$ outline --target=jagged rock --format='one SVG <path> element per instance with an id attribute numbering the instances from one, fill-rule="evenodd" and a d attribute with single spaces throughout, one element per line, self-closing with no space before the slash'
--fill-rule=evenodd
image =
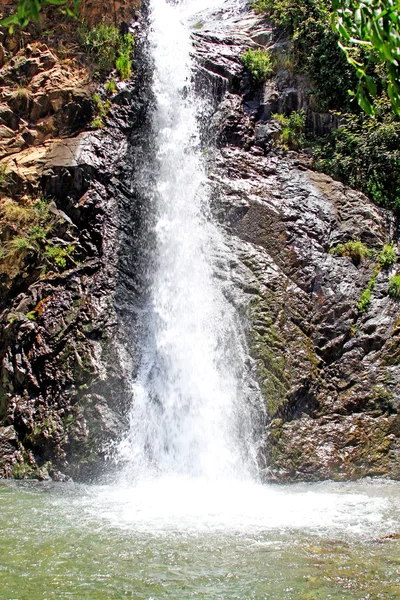
<path id="1" fill-rule="evenodd" d="M 347 257 L 332 256 L 328 251 L 336 245 L 357 238 L 378 253 L 386 243 L 395 239 L 398 224 L 392 215 L 376 207 L 364 196 L 325 175 L 311 171 L 308 157 L 274 152 L 271 139 L 279 133 L 279 127 L 270 120 L 271 114 L 304 108 L 313 129 L 323 132 L 337 125 L 332 117 L 318 114 L 306 93 L 310 83 L 305 76 L 298 78 L 283 68 L 262 87 L 249 85 L 244 75 L 240 93 L 235 77 L 239 77 L 238 60 L 225 61 L 226 55 L 240 57 L 230 49 L 235 38 L 243 50 L 248 46 L 245 31 L 254 40 L 254 32 L 266 23 L 252 21 L 250 31 L 233 19 L 208 36 L 206 24 L 202 33 L 194 36 L 202 81 L 207 81 L 203 69 L 210 69 L 209 82 L 217 69 L 216 44 L 219 57 L 224 57 L 224 73 L 228 90 L 214 112 L 210 137 L 218 141 L 219 150 L 209 157 L 214 213 L 224 228 L 232 250 L 241 261 L 234 278 L 246 296 L 251 323 L 250 344 L 270 419 L 264 449 L 259 453 L 265 479 L 283 480 L 350 479 L 369 475 L 399 478 L 400 437 L 399 423 L 400 388 L 399 303 L 388 296 L 389 271 L 382 268 L 377 278 L 370 307 L 362 315 L 356 306 L 376 266 L 376 258 L 363 261 L 357 266 Z M 234 27 L 240 27 L 242 39 L 235 37 Z"/>

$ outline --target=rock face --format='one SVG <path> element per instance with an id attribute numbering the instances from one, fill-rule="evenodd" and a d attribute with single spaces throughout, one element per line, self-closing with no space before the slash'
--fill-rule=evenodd
<path id="1" fill-rule="evenodd" d="M 9 197 L 2 196 L 0 204 L 0 238 L 7 259 L 0 263 L 1 292 L 0 297 L 0 477 L 64 478 L 88 479 L 104 468 L 110 446 L 126 425 L 130 401 L 128 379 L 135 367 L 135 319 L 131 308 L 139 284 L 133 289 L 139 259 L 131 263 L 141 226 L 141 205 L 132 181 L 137 163 L 137 136 L 143 136 L 149 99 L 145 61 L 137 66 L 134 77 L 113 96 L 106 127 L 97 132 L 84 131 L 73 137 L 92 116 L 92 101 L 84 104 L 90 93 L 90 85 L 82 95 L 58 78 L 69 75 L 57 71 L 58 60 L 50 61 L 52 54 L 45 46 L 35 58 L 34 64 L 43 64 L 49 56 L 47 67 L 32 77 L 45 77 L 50 86 L 54 78 L 61 83 L 57 97 L 38 83 L 36 96 L 29 99 L 30 122 L 35 118 L 59 123 L 57 131 L 52 125 L 51 135 L 25 148 L 10 152 L 3 162 L 6 168 L 3 183 Z M 36 242 L 16 250 L 14 263 L 10 258 L 10 243 L 15 237 L 12 219 L 6 220 L 10 210 L 24 224 L 41 204 L 41 197 L 47 198 L 45 218 L 27 232 Z M 61 252 L 61 263 L 48 262 L 48 246 L 33 236 L 45 226 L 52 229 L 47 235 L 51 249 Z M 129 323 L 129 344 L 116 334 L 125 318 Z M 14 123 L 9 104 L 3 113 L 9 126 L 20 127 L 20 122 Z M 1 71 L 7 77 L 12 65 Z M 40 106 L 51 114 L 39 114 Z M 75 108 L 68 113 L 71 101 Z"/>
<path id="2" fill-rule="evenodd" d="M 204 17 L 193 33 L 197 88 L 213 98 L 204 135 L 212 194 L 212 210 L 225 232 L 226 243 L 232 250 L 232 277 L 247 308 L 249 346 L 269 415 L 258 458 L 264 480 L 348 479 L 370 475 L 400 478 L 400 315 L 398 302 L 388 296 L 388 281 L 396 266 L 379 270 L 368 311 L 361 313 L 356 306 L 377 265 L 377 255 L 388 241 L 397 242 L 398 226 L 392 215 L 373 206 L 365 196 L 312 170 L 312 159 L 306 154 L 281 151 L 274 144 L 281 130 L 270 115 L 304 108 L 309 127 L 320 133 L 335 125 L 333 117 L 317 113 L 309 96 L 310 80 L 281 68 L 265 85 L 255 85 L 240 63 L 245 49 L 267 46 L 278 54 L 286 47 L 266 21 L 249 11 L 238 14 L 236 7 L 222 19 Z M 53 237 L 62 249 L 74 245 L 66 268 L 43 271 L 39 258 L 27 247 L 19 250 L 18 260 L 1 271 L 0 398 L 0 477 L 87 478 L 103 470 L 110 446 L 126 425 L 130 398 L 129 383 L 136 368 L 136 329 L 145 279 L 143 265 L 147 259 L 141 241 L 147 234 L 146 195 L 136 174 L 143 166 L 145 142 L 151 146 L 147 113 L 151 104 L 148 65 L 138 46 L 134 79 L 114 97 L 106 128 L 98 132 L 82 131 L 92 116 L 91 92 L 79 70 L 72 81 L 50 48 L 32 44 L 30 56 L 23 63 L 9 40 L 5 45 L 7 63 L 2 72 L 4 92 L 0 109 L 0 142 L 9 194 L 24 206 L 24 198 L 43 194 L 52 199 L 50 207 Z M 330 255 L 331 247 L 358 238 L 376 254 L 356 264 L 350 258 Z M 13 95 L 13 87 L 22 72 L 28 83 L 29 94 Z M 98 17 L 96 3 L 84 2 L 85 11 L 91 9 L 94 23 Z M 1 242 L 7 244 L 12 231 L 1 228 Z M 2 195 L 1 211 L 14 201 Z"/>
<path id="3" fill-rule="evenodd" d="M 313 172 L 309 156 L 273 149 L 278 127 L 271 117 L 274 112 L 288 113 L 294 109 L 305 108 L 309 124 L 317 131 L 333 125 L 326 116 L 317 114 L 305 100 L 308 81 L 281 69 L 264 85 L 253 84 L 240 66 L 240 56 L 248 48 L 262 43 L 279 55 L 281 44 L 275 42 L 274 32 L 264 20 L 249 12 L 224 21 L 223 25 L 204 25 L 203 30 L 193 34 L 199 81 L 214 93 L 215 103 L 210 138 L 217 141 L 217 151 L 209 158 L 214 210 L 242 263 L 235 278 L 247 296 L 251 352 L 257 364 L 259 382 L 265 398 L 269 419 L 264 445 L 259 457 L 265 479 L 293 480 L 346 479 L 368 476 L 400 477 L 400 368 L 400 321 L 399 302 L 388 297 L 388 279 L 397 268 L 380 269 L 369 309 L 361 315 L 357 306 L 377 264 L 377 255 L 388 242 L 397 242 L 398 228 L 393 216 L 371 204 L 365 196 L 322 174 Z M 375 257 L 355 265 L 349 257 L 332 256 L 328 251 L 338 244 L 359 239 L 375 252 Z"/>

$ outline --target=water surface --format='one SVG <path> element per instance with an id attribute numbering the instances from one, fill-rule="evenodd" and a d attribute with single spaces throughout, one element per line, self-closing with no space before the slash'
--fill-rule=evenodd
<path id="1" fill-rule="evenodd" d="M 165 598 L 180 599 L 303 599 L 352 598 L 356 599 L 399 598 L 400 580 L 400 539 L 385 536 L 400 533 L 400 484 L 376 482 L 337 484 L 332 483 L 285 486 L 262 486 L 250 483 L 227 482 L 216 484 L 175 479 L 141 482 L 137 487 L 83 486 L 64 484 L 0 484 L 0 595 L 1 599 L 26 600 L 62 599 L 91 600 L 131 598 L 160 600 Z"/>

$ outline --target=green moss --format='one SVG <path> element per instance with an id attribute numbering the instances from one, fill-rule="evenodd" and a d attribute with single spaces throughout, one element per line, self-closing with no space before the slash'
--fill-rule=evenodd
<path id="1" fill-rule="evenodd" d="M 256 362 L 258 380 L 266 405 L 269 415 L 274 416 L 283 405 L 286 399 L 287 389 L 289 388 L 288 369 L 285 363 L 285 359 L 280 349 L 284 344 L 278 330 L 273 326 L 273 322 L 269 312 L 268 301 L 258 296 L 253 300 L 250 310 L 250 319 L 252 323 L 251 352 Z"/>

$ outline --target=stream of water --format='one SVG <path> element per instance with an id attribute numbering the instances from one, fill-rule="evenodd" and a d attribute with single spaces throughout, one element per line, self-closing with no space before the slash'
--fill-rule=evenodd
<path id="1" fill-rule="evenodd" d="M 155 156 L 148 158 L 155 186 L 151 193 L 155 217 L 154 232 L 155 245 L 147 310 L 142 333 L 142 358 L 138 376 L 133 385 L 130 431 L 118 447 L 118 473 L 113 484 L 87 486 L 71 484 L 5 483 L 0 486 L 0 599 L 21 600 L 180 599 L 341 599 L 400 598 L 400 484 L 394 482 L 326 483 L 283 486 L 261 485 L 257 480 L 257 414 L 263 413 L 259 392 L 249 370 L 245 337 L 239 317 L 223 291 L 228 283 L 215 276 L 215 265 L 226 258 L 223 236 L 209 217 L 207 179 L 202 161 L 198 124 L 205 107 L 192 91 L 190 28 L 196 21 L 196 12 L 223 7 L 223 0 L 184 0 L 180 3 L 152 0 L 150 45 L 154 64 L 153 88 L 155 103 L 152 127 L 156 143 Z M 240 1 L 227 4 L 240 9 Z"/>

